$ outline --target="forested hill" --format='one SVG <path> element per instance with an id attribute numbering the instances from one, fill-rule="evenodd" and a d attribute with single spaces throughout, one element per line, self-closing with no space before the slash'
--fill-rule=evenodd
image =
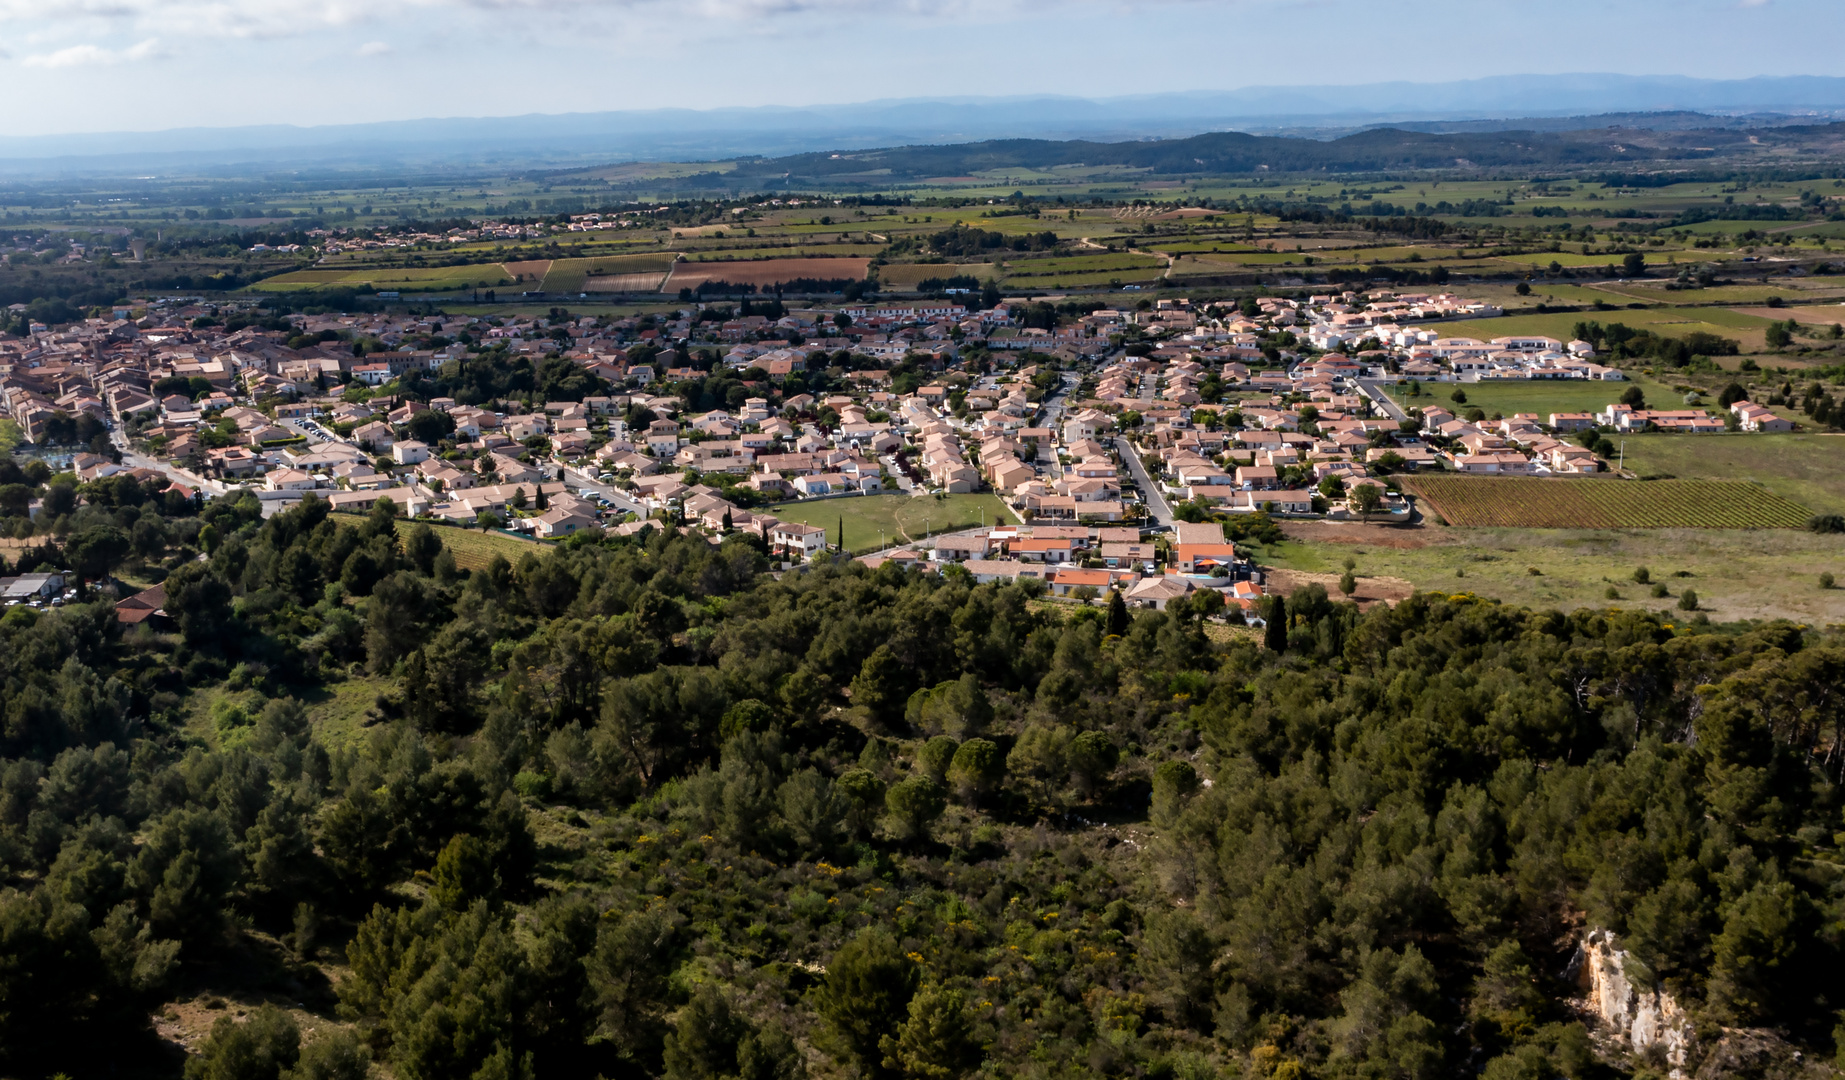
<path id="1" fill-rule="evenodd" d="M 1668 131 L 1602 127 L 1573 131 L 1510 131 L 1441 134 L 1382 127 L 1328 140 L 1218 132 L 1180 139 L 1112 143 L 1018 139 L 935 146 L 927 145 L 741 161 L 724 179 L 777 177 L 786 174 L 790 181 L 907 180 L 960 176 L 996 169 L 1033 170 L 1072 166 L 1119 166 L 1164 175 L 1337 172 L 1460 168 L 1610 166 L 1686 167 L 1715 162 L 1776 165 L 1792 161 L 1837 157 L 1845 147 L 1845 123 L 1753 129 L 1720 128 Z"/>
<path id="2" fill-rule="evenodd" d="M 314 500 L 265 521 L 249 496 L 190 507 L 91 501 L 62 518 L 74 547 L 122 529 L 166 578 L 174 630 L 121 630 L 105 602 L 0 617 L 0 1074 L 280 1079 L 361 1077 L 371 1058 L 406 1080 L 523 1077 L 954 1077 L 1551 1078 L 1665 1074 L 1664 1053 L 1620 1054 L 1582 1025 L 1568 961 L 1590 929 L 1616 934 L 1634 980 L 1672 995 L 1695 1029 L 1685 1074 L 1730 1075 L 1741 1028 L 1788 1074 L 1827 1075 L 1839 1042 L 1844 641 L 1796 626 L 1674 626 L 1637 612 L 1532 613 L 1463 596 L 1427 595 L 1365 612 L 1308 589 L 1276 609 L 1267 641 L 1207 634 L 1199 614 L 1049 604 L 1026 587 L 828 561 L 776 576 L 753 538 L 575 538 L 549 553 L 465 573 L 427 525 L 396 531 L 388 510 L 342 525 Z M 326 708 L 377 697 L 357 731 Z"/>

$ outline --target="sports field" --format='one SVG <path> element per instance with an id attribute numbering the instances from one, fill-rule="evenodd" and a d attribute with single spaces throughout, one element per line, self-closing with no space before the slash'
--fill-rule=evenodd
<path id="1" fill-rule="evenodd" d="M 1554 528 L 1702 528 L 1729 529 L 1801 528 L 1813 514 L 1808 508 L 1750 483 L 1719 481 L 1671 480 L 1640 482 L 1603 479 L 1505 477 L 1421 476 L 1405 479 L 1402 486 L 1423 500 L 1427 509 L 1451 525 L 1466 527 Z"/>
<path id="2" fill-rule="evenodd" d="M 885 494 L 858 497 L 803 501 L 767 507 L 766 512 L 784 521 L 796 522 L 826 529 L 829 543 L 840 543 L 839 531 L 843 521 L 846 548 L 854 553 L 880 550 L 880 543 L 889 546 L 920 540 L 929 535 L 1014 519 L 997 496 L 990 494 L 962 494 L 940 497 Z"/>

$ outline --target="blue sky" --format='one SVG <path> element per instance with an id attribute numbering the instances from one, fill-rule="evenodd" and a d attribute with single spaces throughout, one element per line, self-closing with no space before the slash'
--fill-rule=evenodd
<path id="1" fill-rule="evenodd" d="M 1838 0 L 1364 0 L 559 0 L 0 0 L 0 135 L 18 135 L 265 123 L 317 124 L 440 116 L 510 115 L 643 108 L 842 102 L 918 96 L 1059 93 L 1093 96 L 1251 86 L 1450 80 L 1495 74 L 1599 71 L 1729 78 L 1766 74 L 1845 75 L 1845 5 Z"/>

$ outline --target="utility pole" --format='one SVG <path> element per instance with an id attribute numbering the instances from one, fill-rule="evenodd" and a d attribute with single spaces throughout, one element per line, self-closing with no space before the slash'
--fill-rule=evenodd
<path id="1" fill-rule="evenodd" d="M 1619 471 L 1624 473 L 1625 440 L 1621 440 L 1620 447 Z"/>

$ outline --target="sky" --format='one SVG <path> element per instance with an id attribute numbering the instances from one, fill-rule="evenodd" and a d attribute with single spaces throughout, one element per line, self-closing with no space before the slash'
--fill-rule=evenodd
<path id="1" fill-rule="evenodd" d="M 1058 93 L 1092 97 L 1272 85 L 1332 85 L 1592 71 L 1730 78 L 1770 74 L 1845 75 L 1845 3 L 1835 0 L 1074 0 L 0 0 L 0 136 L 282 123 L 310 125 L 451 116 L 493 116 L 658 108 L 841 103 L 890 98 Z"/>

